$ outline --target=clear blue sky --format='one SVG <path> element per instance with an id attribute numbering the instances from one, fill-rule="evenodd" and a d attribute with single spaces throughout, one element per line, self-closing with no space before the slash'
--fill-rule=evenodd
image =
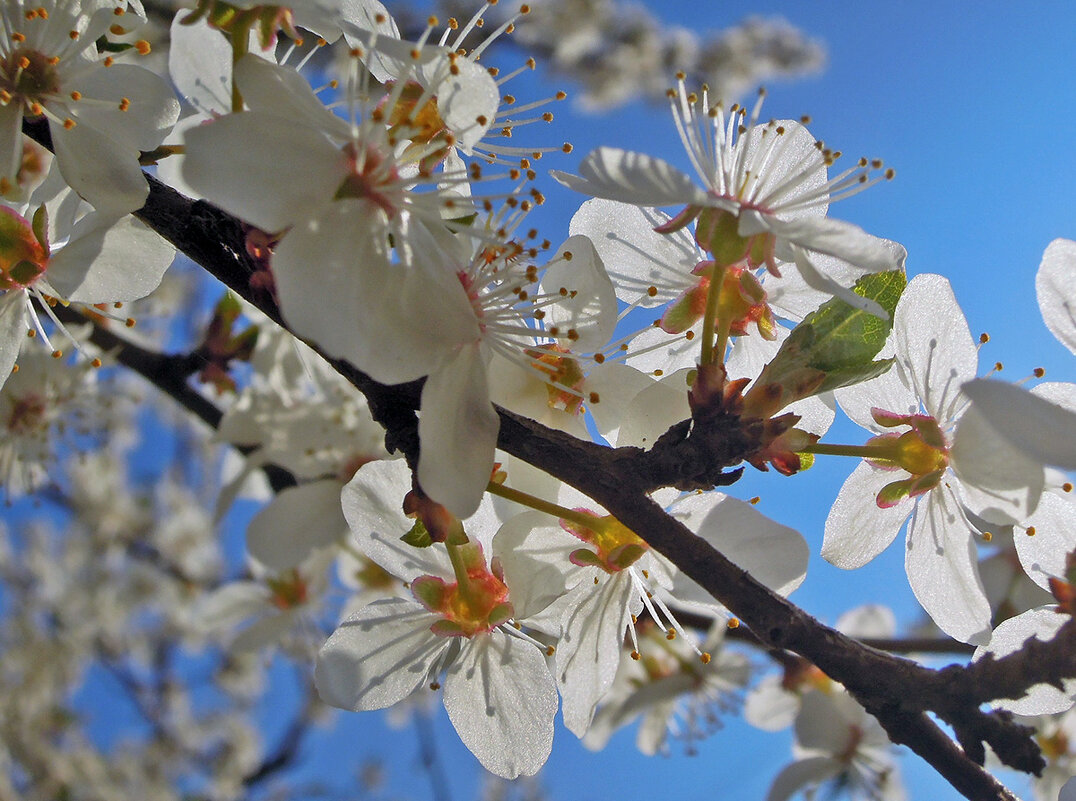
<path id="1" fill-rule="evenodd" d="M 909 251 L 908 273 L 939 272 L 949 277 L 974 333 L 989 331 L 994 339 L 980 355 L 984 365 L 1000 359 L 1013 381 L 1041 365 L 1053 380 L 1076 380 L 1071 356 L 1044 330 L 1035 300 L 1034 274 L 1045 245 L 1058 235 L 1076 238 L 1076 210 L 1070 200 L 1076 180 L 1072 122 L 1076 112 L 1076 4 L 811 2 L 805 3 L 651 2 L 648 7 L 667 21 L 704 30 L 732 24 L 746 14 L 781 15 L 824 42 L 830 58 L 822 74 L 793 82 L 770 82 L 764 117 L 812 116 L 811 132 L 851 156 L 880 157 L 897 170 L 897 179 L 835 206 L 831 214 L 903 243 Z M 703 744 L 697 757 L 644 758 L 633 749 L 634 732 L 622 733 L 604 753 L 590 754 L 567 732 L 559 729 L 542 781 L 556 801 L 671 798 L 762 799 L 778 769 L 790 759 L 788 736 L 763 735 L 732 718 L 725 729 Z M 855 604 L 871 601 L 893 605 L 905 624 L 920 614 L 907 586 L 901 548 L 895 546 L 869 567 L 851 574 L 831 568 L 817 557 L 827 507 L 854 463 L 833 458 L 792 479 L 752 474 L 732 491 L 741 497 L 762 496 L 762 511 L 802 530 L 814 553 L 805 586 L 792 598 L 828 622 Z M 634 104 L 605 117 L 584 116 L 560 104 L 556 137 L 573 141 L 575 153 L 542 164 L 571 171 L 592 147 L 604 144 L 648 152 L 687 167 L 667 109 Z M 373 749 L 389 760 L 390 785 L 428 797 L 424 775 L 416 771 L 414 731 L 388 732 L 369 715 L 347 720 L 349 756 Z M 454 800 L 473 797 L 473 763 L 441 712 L 436 724 L 441 756 L 449 767 Z M 581 198 L 548 184 L 543 235 L 559 242 Z M 902 763 L 910 798 L 955 799 L 956 793 L 910 755 Z M 861 441 L 862 431 L 849 424 L 836 426 L 830 440 Z"/>

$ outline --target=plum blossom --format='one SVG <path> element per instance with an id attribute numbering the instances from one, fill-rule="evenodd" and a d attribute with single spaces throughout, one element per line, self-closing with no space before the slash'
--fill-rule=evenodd
<path id="1" fill-rule="evenodd" d="M 410 485 L 409 470 L 401 461 L 382 461 L 363 466 L 343 492 L 344 513 L 353 532 L 355 545 L 380 567 L 410 585 L 412 597 L 377 600 L 345 619 L 321 649 L 314 678 L 323 700 L 335 706 L 356 711 L 386 708 L 404 699 L 424 684 L 439 688 L 444 673 L 444 708 L 463 742 L 491 773 L 507 778 L 536 773 L 551 751 L 557 699 L 555 683 L 546 665 L 546 648 L 511 625 L 514 621 L 526 626 L 529 615 L 542 610 L 533 603 L 533 578 L 503 569 L 491 540 L 497 522 L 488 503 L 468 520 L 457 521 L 458 532 L 466 531 L 465 541 L 454 537 L 419 548 L 399 540 L 414 524 L 405 517 L 398 500 Z"/>
<path id="2" fill-rule="evenodd" d="M 678 132 L 696 172 L 697 180 L 660 159 L 604 146 L 587 155 L 580 167 L 580 177 L 554 171 L 554 176 L 567 186 L 585 194 L 640 206 L 684 205 L 684 209 L 658 230 L 668 232 L 696 220 L 696 240 L 711 254 L 717 267 L 734 266 L 744 261 L 752 267 L 764 265 L 775 276 L 781 276 L 780 264 L 793 262 L 806 284 L 884 318 L 884 311 L 817 269 L 815 254 L 828 254 L 856 268 L 856 276 L 903 267 L 904 249 L 869 235 L 856 226 L 825 217 L 830 202 L 856 193 L 879 180 L 880 163 L 864 160 L 830 179 L 826 170 L 838 156 L 818 143 L 801 123 L 786 119 L 758 125 L 761 98 L 748 118 L 747 110 L 734 105 L 727 114 L 721 103 L 711 107 L 705 88 L 701 97 L 687 91 L 681 78 L 678 88 L 669 92 Z"/>
<path id="3" fill-rule="evenodd" d="M 128 4 L 111 0 L 89 3 L 61 0 L 43 3 L 17 0 L 7 3 L 0 24 L 0 195 L 15 187 L 22 156 L 22 120 L 46 119 L 59 169 L 68 184 L 99 211 L 117 215 L 132 211 L 143 205 L 150 189 L 138 163 L 140 152 L 156 149 L 178 119 L 179 105 L 164 79 L 144 68 L 115 62 L 115 56 L 100 54 L 96 46 Z M 148 53 L 148 44 L 140 41 L 135 51 Z"/>
<path id="4" fill-rule="evenodd" d="M 586 734 L 600 702 L 613 684 L 626 634 L 632 642 L 633 659 L 642 657 L 634 620 L 645 610 L 670 638 L 683 638 L 705 665 L 713 656 L 699 650 L 669 607 L 674 607 L 713 617 L 727 618 L 728 612 L 629 529 L 613 517 L 579 507 L 557 526 L 541 513 L 523 514 L 506 522 L 500 534 L 504 565 L 534 577 L 547 606 L 558 600 L 560 639 L 556 655 L 556 674 L 562 697 L 565 726 L 579 737 Z M 671 513 L 764 584 L 785 595 L 798 586 L 806 573 L 807 547 L 798 532 L 767 519 L 748 504 L 718 493 L 690 494 L 671 506 Z"/>
<path id="5" fill-rule="evenodd" d="M 777 775 L 767 797 L 767 801 L 785 801 L 804 789 L 808 797 L 813 797 L 819 785 L 829 784 L 835 789 L 839 788 L 858 801 L 903 801 L 905 795 L 893 755 L 892 746 L 881 725 L 849 695 L 841 689 L 831 693 L 813 692 L 805 697 L 795 725 L 796 741 L 794 748 L 796 759 Z"/>
<path id="6" fill-rule="evenodd" d="M 891 371 L 873 380 L 837 392 L 838 401 L 852 420 L 876 434 L 865 446 L 840 451 L 866 457 L 845 482 L 826 521 L 822 555 L 836 566 L 852 570 L 872 560 L 893 541 L 909 516 L 906 559 L 907 575 L 917 599 L 942 630 L 961 641 L 982 644 L 989 636 L 991 612 L 976 566 L 975 540 L 981 534 L 968 518 L 965 508 L 992 523 L 1007 524 L 1022 519 L 1037 505 L 1043 484 L 1042 469 L 991 434 L 985 425 L 973 420 L 981 432 L 954 444 L 952 437 L 957 420 L 971 416 L 960 386 L 976 374 L 977 352 L 965 319 L 946 280 L 938 275 L 919 275 L 908 284 L 897 307 L 890 341 L 882 353 L 897 359 Z M 967 477 L 968 468 L 974 468 L 974 480 Z"/>
<path id="7" fill-rule="evenodd" d="M 682 740 L 690 750 L 693 743 L 721 725 L 720 714 L 734 708 L 738 691 L 748 683 L 751 666 L 746 655 L 722 648 L 726 624 L 719 620 L 714 623 L 704 641 L 696 646 L 712 658 L 705 663 L 696 658 L 695 649 L 683 638 L 668 639 L 666 634 L 650 624 L 639 631 L 642 657 L 637 660 L 622 651 L 617 675 L 583 740 L 583 745 L 595 751 L 603 748 L 616 730 L 642 717 L 636 737 L 636 745 L 642 753 L 649 755 L 668 750 L 667 740 L 671 737 Z"/>

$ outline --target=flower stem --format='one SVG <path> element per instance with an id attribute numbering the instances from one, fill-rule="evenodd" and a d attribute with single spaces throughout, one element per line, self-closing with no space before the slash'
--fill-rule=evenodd
<path id="1" fill-rule="evenodd" d="M 249 39 L 250 31 L 253 20 L 244 24 L 236 25 L 230 34 L 232 49 L 232 111 L 237 113 L 243 111 L 244 103 L 235 78 L 236 67 L 241 58 L 249 52 Z"/>
<path id="2" fill-rule="evenodd" d="M 568 520 L 588 528 L 593 528 L 599 520 L 595 516 L 560 506 L 516 489 L 511 488 L 501 484 L 490 482 L 487 486 L 487 492 L 507 499 L 558 518 Z"/>
<path id="3" fill-rule="evenodd" d="M 879 449 L 870 445 L 846 445 L 823 443 L 816 443 L 803 446 L 802 451 L 816 454 L 860 457 L 867 458 L 885 458 Z"/>
<path id="4" fill-rule="evenodd" d="M 724 347 L 719 350 L 714 348 L 715 319 L 718 311 L 721 291 L 724 281 L 725 267 L 715 265 L 710 278 L 705 309 L 703 319 L 702 348 L 700 364 L 704 366 L 712 363 L 723 364 L 724 358 Z M 725 326 L 726 333 L 720 341 L 727 342 L 727 326 Z"/>

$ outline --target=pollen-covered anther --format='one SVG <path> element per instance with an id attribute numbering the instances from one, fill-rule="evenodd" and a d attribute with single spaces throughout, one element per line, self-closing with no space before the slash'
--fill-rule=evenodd
<path id="1" fill-rule="evenodd" d="M 731 629 L 735 629 L 739 627 L 740 623 L 739 619 L 732 617 L 727 622 L 727 628 Z"/>
<path id="2" fill-rule="evenodd" d="M 18 32 L 11 33 L 12 40 L 17 43 L 21 43 L 25 41 L 26 36 Z"/>
<path id="3" fill-rule="evenodd" d="M 76 125 L 75 120 L 69 117 L 64 119 L 63 123 L 63 127 L 67 130 L 73 129 Z"/>
<path id="4" fill-rule="evenodd" d="M 640 653 L 636 650 L 632 650 L 630 654 L 631 659 L 636 660 L 634 661 L 639 661 L 641 657 Z"/>
<path id="5" fill-rule="evenodd" d="M 1065 482 L 1062 486 L 1062 491 L 1068 493 L 1072 492 L 1073 488 L 1073 483 Z"/>
<path id="6" fill-rule="evenodd" d="M 993 534 L 989 531 L 982 531 L 982 538 L 984 542 L 991 542 L 993 538 Z"/>
<path id="7" fill-rule="evenodd" d="M 704 664 L 709 664 L 712 659 L 712 655 L 708 652 L 702 652 L 700 655 L 700 661 Z"/>
<path id="8" fill-rule="evenodd" d="M 71 40 L 76 40 L 80 37 L 80 33 L 76 30 L 72 30 L 67 34 Z"/>
<path id="9" fill-rule="evenodd" d="M 591 392 L 588 397 L 588 401 L 592 404 L 596 404 L 600 402 L 600 397 L 599 393 L 595 392 Z"/>
<path id="10" fill-rule="evenodd" d="M 1025 531 L 1028 536 L 1035 536 L 1036 532 L 1036 527 L 1032 525 L 1027 527 Z"/>
<path id="11" fill-rule="evenodd" d="M 130 99 L 126 97 L 123 97 L 118 105 L 119 111 L 125 112 L 129 110 L 131 103 Z"/>
<path id="12" fill-rule="evenodd" d="M 1045 369 L 1041 367 L 1037 367 L 1033 369 L 1033 374 L 1035 378 L 1040 379 L 1044 377 L 1046 373 Z"/>
<path id="13" fill-rule="evenodd" d="M 553 645 L 549 645 L 546 649 L 546 655 L 548 656 L 552 656 L 555 654 L 556 650 L 554 646 Z"/>

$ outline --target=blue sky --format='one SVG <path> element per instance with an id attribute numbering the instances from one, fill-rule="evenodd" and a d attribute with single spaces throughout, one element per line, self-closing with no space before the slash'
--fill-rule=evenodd
<path id="1" fill-rule="evenodd" d="M 1064 3 L 1011 4 L 997 3 L 962 4 L 843 2 L 782 3 L 650 2 L 651 10 L 664 20 L 701 31 L 731 24 L 748 14 L 781 15 L 826 44 L 829 63 L 819 75 L 791 82 L 770 81 L 764 117 L 812 116 L 811 132 L 850 157 L 878 157 L 897 170 L 896 179 L 835 206 L 830 213 L 907 246 L 909 275 L 934 271 L 949 276 L 974 334 L 989 330 L 993 340 L 981 353 L 980 363 L 1005 362 L 1004 376 L 1013 381 L 1044 365 L 1050 380 L 1074 380 L 1072 358 L 1043 327 L 1035 299 L 1034 276 L 1044 247 L 1056 236 L 1076 237 L 1076 215 L 1069 199 L 1076 180 L 1072 123 L 1076 98 L 1076 59 L 1072 47 L 1076 6 Z M 542 781 L 554 799 L 639 799 L 695 796 L 722 799 L 762 799 L 779 767 L 789 760 L 789 736 L 760 734 L 733 718 L 692 757 L 683 757 L 674 743 L 672 758 L 644 758 L 633 749 L 634 732 L 622 733 L 602 754 L 587 753 L 569 733 L 560 729 Z M 741 497 L 762 496 L 762 511 L 801 530 L 814 551 L 806 583 L 792 598 L 828 622 L 853 605 L 869 601 L 893 605 L 902 623 L 914 622 L 921 615 L 907 586 L 899 544 L 863 570 L 849 573 L 830 567 L 817 557 L 827 509 L 854 462 L 830 457 L 794 479 L 750 473 L 732 492 Z M 667 108 L 636 103 L 602 116 L 585 116 L 564 104 L 558 106 L 555 139 L 567 138 L 576 146 L 572 155 L 542 160 L 545 167 L 572 170 L 590 149 L 602 144 L 647 152 L 687 167 Z M 471 797 L 467 755 L 441 713 L 437 723 L 441 754 L 451 769 L 454 798 Z M 556 243 L 565 237 L 567 221 L 582 199 L 547 182 L 542 234 Z M 911 754 L 902 762 L 910 798 L 959 797 Z M 406 731 L 399 741 L 390 774 L 413 769 L 414 734 Z M 835 427 L 829 440 L 859 442 L 864 434 L 846 423 Z M 424 791 L 422 774 L 394 778 Z M 390 735 L 379 728 L 372 738 L 384 743 Z"/>

